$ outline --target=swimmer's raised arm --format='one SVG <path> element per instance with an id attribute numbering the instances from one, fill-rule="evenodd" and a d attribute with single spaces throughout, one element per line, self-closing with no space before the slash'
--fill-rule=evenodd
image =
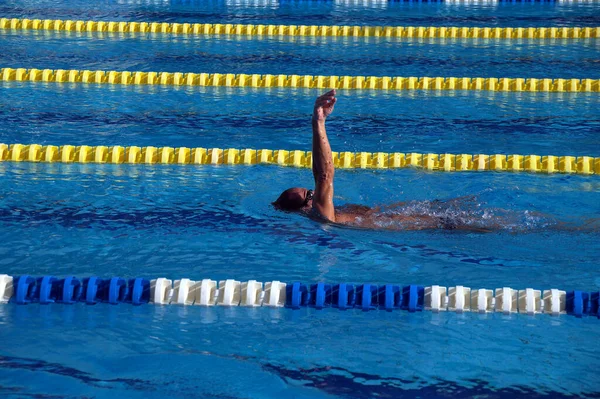
<path id="1" fill-rule="evenodd" d="M 315 188 L 313 200 L 313 209 L 317 211 L 322 217 L 330 221 L 335 222 L 335 214 L 333 202 L 333 198 L 334 190 L 333 186 L 334 172 L 334 167 L 330 145 L 326 134 L 325 123 L 326 119 L 332 112 L 336 103 L 335 90 L 332 90 L 317 98 L 315 103 L 313 112 L 312 121 L 313 139 L 312 158 L 313 166 L 312 166 L 315 183 Z"/>

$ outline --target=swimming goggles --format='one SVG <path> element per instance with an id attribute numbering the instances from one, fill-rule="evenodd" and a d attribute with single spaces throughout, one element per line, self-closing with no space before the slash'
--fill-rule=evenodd
<path id="1" fill-rule="evenodd" d="M 314 195 L 314 191 L 312 190 L 308 190 L 306 196 L 306 197 L 302 206 L 304 206 L 308 205 L 308 202 L 312 200 Z"/>

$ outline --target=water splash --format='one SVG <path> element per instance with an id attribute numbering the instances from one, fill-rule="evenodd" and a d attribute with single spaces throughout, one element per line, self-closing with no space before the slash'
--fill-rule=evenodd
<path id="1" fill-rule="evenodd" d="M 378 228 L 396 230 L 412 230 L 433 229 L 456 230 L 479 231 L 484 232 L 502 230 L 513 232 L 535 231 L 560 226 L 559 222 L 552 216 L 529 210 L 522 211 L 488 207 L 475 196 L 467 196 L 449 200 L 417 201 L 409 201 L 376 208 L 370 216 L 374 225 Z M 364 217 L 356 221 L 363 224 Z"/>

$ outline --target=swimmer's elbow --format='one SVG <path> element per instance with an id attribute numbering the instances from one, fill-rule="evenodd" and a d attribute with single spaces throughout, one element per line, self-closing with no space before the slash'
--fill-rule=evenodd
<path id="1" fill-rule="evenodd" d="M 321 173 L 316 176 L 316 182 L 319 184 L 323 184 L 327 183 L 328 179 L 329 181 L 330 179 L 328 175 L 324 173 Z"/>
<path id="2" fill-rule="evenodd" d="M 315 175 L 315 179 L 317 184 L 328 185 L 332 183 L 333 179 L 333 172 L 323 171 L 324 172 L 320 172 Z"/>
<path id="3" fill-rule="evenodd" d="M 320 219 L 322 222 L 326 222 L 336 223 L 336 219 L 335 212 L 331 209 L 327 209 L 327 207 L 323 207 L 317 206 L 315 210 L 316 210 L 315 214 L 319 220 Z"/>

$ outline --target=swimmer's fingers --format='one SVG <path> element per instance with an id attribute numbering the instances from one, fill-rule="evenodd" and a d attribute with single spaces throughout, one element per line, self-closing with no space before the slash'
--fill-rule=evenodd
<path id="1" fill-rule="evenodd" d="M 313 117 L 319 120 L 323 120 L 332 113 L 335 104 L 337 100 L 335 97 L 335 90 L 332 90 L 317 98 L 315 102 L 314 109 Z"/>
<path id="2" fill-rule="evenodd" d="M 319 108 L 321 109 L 324 116 L 324 117 L 328 117 L 333 111 L 335 103 L 336 103 L 336 99 L 335 98 L 331 100 L 327 100 L 328 102 Z"/>
<path id="3" fill-rule="evenodd" d="M 325 93 L 318 98 L 329 97 L 334 97 L 336 94 L 336 90 L 334 89 L 330 90 L 329 92 Z"/>
<path id="4" fill-rule="evenodd" d="M 316 104 L 322 104 L 335 99 L 335 90 L 332 90 L 318 97 L 315 103 Z"/>
<path id="5" fill-rule="evenodd" d="M 320 97 L 316 100 L 315 105 L 315 107 L 324 107 L 336 102 L 336 98 L 332 96 L 333 97 Z"/>
<path id="6" fill-rule="evenodd" d="M 334 96 L 333 98 L 331 98 L 319 99 L 315 104 L 315 108 L 321 107 L 324 108 L 333 108 L 337 100 Z"/>
<path id="7" fill-rule="evenodd" d="M 333 109 L 334 106 L 337 101 L 337 100 L 338 99 L 334 98 L 329 102 L 328 107 L 329 108 Z"/>

